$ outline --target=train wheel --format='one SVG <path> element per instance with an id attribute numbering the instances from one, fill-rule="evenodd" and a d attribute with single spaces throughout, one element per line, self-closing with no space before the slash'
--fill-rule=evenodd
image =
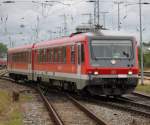
<path id="1" fill-rule="evenodd" d="M 115 95 L 112 97 L 117 98 L 121 98 L 121 95 Z"/>

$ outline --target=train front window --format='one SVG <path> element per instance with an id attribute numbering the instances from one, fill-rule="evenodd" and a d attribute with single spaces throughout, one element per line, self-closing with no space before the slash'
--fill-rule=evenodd
<path id="1" fill-rule="evenodd" d="M 92 59 L 110 59 L 108 58 L 113 59 L 111 58 L 116 59 L 127 59 L 131 58 L 132 53 L 131 49 L 132 51 L 132 42 L 129 40 L 92 40 L 91 45 L 91 51 Z"/>

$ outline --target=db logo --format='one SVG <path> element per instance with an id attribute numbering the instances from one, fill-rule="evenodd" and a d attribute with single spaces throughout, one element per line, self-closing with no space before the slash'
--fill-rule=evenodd
<path id="1" fill-rule="evenodd" d="M 111 74 L 116 74 L 116 70 L 111 70 Z"/>

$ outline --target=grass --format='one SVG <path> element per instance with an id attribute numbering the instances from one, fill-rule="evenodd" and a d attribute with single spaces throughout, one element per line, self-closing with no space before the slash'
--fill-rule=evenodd
<path id="1" fill-rule="evenodd" d="M 24 102 L 28 102 L 33 100 L 33 96 L 29 94 L 30 95 L 27 94 L 23 94 L 25 95 L 21 95 L 21 101 Z"/>
<path id="2" fill-rule="evenodd" d="M 136 88 L 136 91 L 143 92 L 149 94 L 150 94 L 150 84 L 147 84 L 143 85 L 139 84 Z"/>
<path id="3" fill-rule="evenodd" d="M 8 104 L 9 106 L 11 102 L 11 100 L 9 95 L 6 91 L 0 90 L 0 91 L 0 115 L 3 115 L 4 112 L 6 112 Z"/>
<path id="4" fill-rule="evenodd" d="M 24 124 L 22 122 L 23 120 L 21 119 L 23 119 L 20 106 L 20 102 L 12 102 L 11 99 L 11 93 L 10 95 L 7 91 L 1 90 L 0 91 L 0 125 L 20 125 Z"/>

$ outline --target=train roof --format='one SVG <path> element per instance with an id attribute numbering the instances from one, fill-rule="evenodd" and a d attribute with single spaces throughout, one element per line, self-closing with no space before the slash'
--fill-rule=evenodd
<path id="1" fill-rule="evenodd" d="M 79 33 L 71 34 L 70 37 L 63 37 L 58 39 L 46 41 L 40 42 L 35 44 L 34 48 L 36 49 L 37 48 L 50 47 L 48 46 L 57 45 L 55 46 L 59 45 L 68 44 L 66 43 L 70 44 L 72 42 L 76 42 L 85 40 L 88 37 L 100 36 L 105 37 L 103 36 L 108 37 L 112 38 L 110 37 L 130 38 L 134 38 L 133 35 L 122 32 L 111 31 L 107 30 L 102 30 L 99 32 L 95 32 Z"/>
<path id="2" fill-rule="evenodd" d="M 84 33 L 84 35 L 82 32 L 81 34 L 73 35 L 72 35 L 68 37 L 64 37 L 57 39 L 51 40 L 40 42 L 35 44 L 34 48 L 36 49 L 37 48 L 42 48 L 47 46 L 48 47 L 54 45 L 58 46 L 56 45 L 62 45 L 63 47 L 64 44 L 68 44 L 79 41 L 82 41 L 86 39 L 86 35 L 87 37 L 88 35 Z"/>
<path id="3" fill-rule="evenodd" d="M 105 37 L 103 36 L 108 37 L 115 37 L 126 38 L 126 37 L 130 38 L 134 38 L 133 35 L 121 32 L 112 31 L 108 30 L 101 30 L 97 32 L 78 33 L 71 34 L 69 37 L 63 37 L 58 39 L 43 41 L 38 43 L 27 45 L 22 46 L 14 48 L 11 48 L 7 51 L 10 52 L 20 52 L 29 50 L 33 48 L 35 48 L 35 49 L 48 47 L 56 45 L 56 46 L 59 45 L 59 46 L 61 45 L 63 46 L 65 44 L 70 44 L 74 42 L 83 41 L 88 37 L 100 36 Z"/>
<path id="4" fill-rule="evenodd" d="M 33 48 L 33 44 L 29 44 L 31 45 L 25 45 L 13 48 L 9 48 L 8 51 L 9 53 L 18 52 L 27 51 Z"/>

